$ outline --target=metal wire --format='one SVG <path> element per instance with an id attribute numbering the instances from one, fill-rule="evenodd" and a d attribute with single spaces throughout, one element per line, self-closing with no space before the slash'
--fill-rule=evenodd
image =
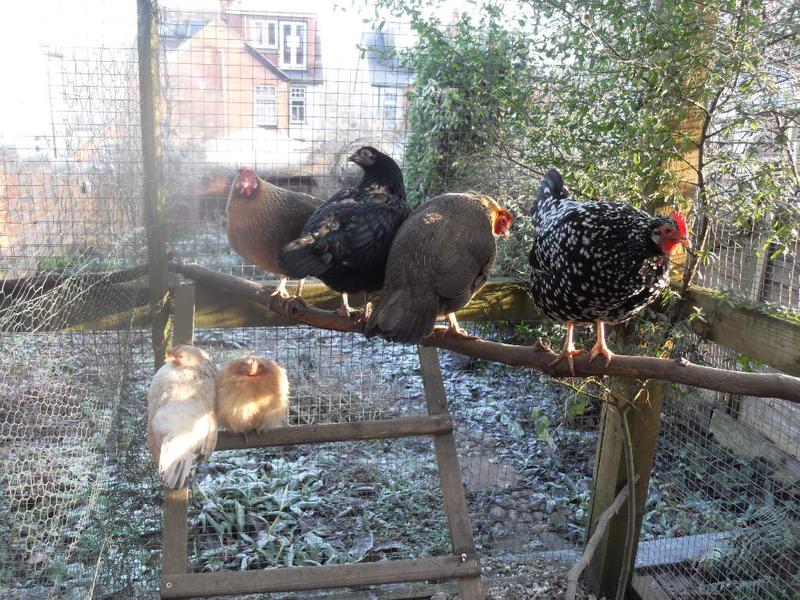
<path id="1" fill-rule="evenodd" d="M 96 29 L 123 19 L 128 41 L 103 44 L 92 36 L 46 47 L 42 72 L 48 97 L 44 131 L 0 148 L 0 530 L 0 592 L 7 598 L 156 597 L 161 566 L 161 491 L 145 446 L 146 390 L 153 371 L 149 334 L 134 325 L 142 286 L 112 282 L 111 273 L 146 262 L 141 205 L 141 143 L 132 15 L 107 15 Z M 268 275 L 232 252 L 225 234 L 225 202 L 236 166 L 251 165 L 278 184 L 323 197 L 356 181 L 346 155 L 362 143 L 377 146 L 402 161 L 409 133 L 407 92 L 413 92 L 413 78 L 377 48 L 410 47 L 416 41 L 407 23 L 388 21 L 382 31 L 365 31 L 359 16 L 316 8 L 304 14 L 264 4 L 258 26 L 236 24 L 251 12 L 166 11 L 161 15 L 164 155 L 170 252 L 178 259 L 258 280 Z M 671 394 L 666 404 L 636 571 L 651 578 L 669 598 L 790 598 L 799 593 L 798 501 L 800 412 L 795 405 L 686 390 Z M 428 556 L 450 552 L 431 443 L 427 440 L 388 441 L 218 453 L 196 473 L 190 510 L 190 568 L 199 571 Z M 531 372 L 441 353 L 444 383 L 455 419 L 460 462 L 477 544 L 483 556 L 530 556 L 531 552 L 575 550 L 582 540 L 589 503 L 599 405 Z M 426 412 L 415 349 L 305 327 L 198 329 L 195 340 L 219 363 L 248 352 L 273 357 L 288 368 L 293 392 L 287 425 L 373 420 Z M 697 282 L 790 312 L 800 311 L 797 241 L 778 252 L 769 230 L 736 227 L 716 214 L 709 241 L 710 261 Z M 447 182 L 457 189 L 472 187 L 515 200 L 525 211 L 538 184 L 537 175 L 504 162 L 477 165 L 471 178 Z M 696 340 L 697 356 L 716 366 L 764 369 L 726 349 Z M 469 324 L 482 337 L 529 336 L 539 324 Z M 107 318 L 87 332 L 66 329 L 93 316 Z M 528 249 L 509 245 L 502 252 L 524 254 Z M 112 320 L 118 330 L 100 330 Z"/>

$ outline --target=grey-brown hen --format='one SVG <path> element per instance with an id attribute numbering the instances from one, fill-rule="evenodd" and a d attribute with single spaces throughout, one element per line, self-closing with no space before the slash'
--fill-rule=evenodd
<path id="1" fill-rule="evenodd" d="M 419 206 L 405 221 L 396 234 L 388 259 L 382 295 L 371 315 L 365 329 L 366 337 L 379 336 L 391 341 L 412 344 L 431 334 L 437 317 L 446 315 L 450 321 L 449 333 L 460 334 L 454 312 L 465 306 L 486 282 L 495 260 L 497 250 L 495 236 L 507 237 L 514 216 L 489 196 L 478 192 L 442 194 Z"/>

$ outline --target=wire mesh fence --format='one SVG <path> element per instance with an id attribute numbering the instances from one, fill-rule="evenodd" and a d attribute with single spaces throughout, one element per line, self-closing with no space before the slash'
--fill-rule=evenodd
<path id="1" fill-rule="evenodd" d="M 0 178 L 0 483 L 0 587 L 8 598 L 149 597 L 157 594 L 161 560 L 161 492 L 145 443 L 146 388 L 153 371 L 149 334 L 139 328 L 136 309 L 147 299 L 134 269 L 147 261 L 142 218 L 141 153 L 136 52 L 127 43 L 47 46 L 42 64 L 48 99 L 41 135 L 3 145 Z M 413 74 L 394 53 L 418 42 L 406 21 L 391 21 L 374 30 L 352 12 L 336 12 L 310 4 L 304 13 L 269 4 L 245 10 L 233 2 L 211 11 L 186 8 L 161 13 L 164 158 L 170 252 L 176 259 L 255 279 L 272 277 L 232 252 L 225 233 L 225 204 L 236 166 L 254 166 L 269 182 L 322 197 L 356 181 L 359 173 L 345 159 L 356 146 L 370 143 L 404 162 L 409 136 L 409 96 L 415 93 Z M 638 574 L 670 597 L 790 598 L 799 593 L 798 492 L 800 414 L 791 404 L 681 390 L 666 405 L 638 560 Z M 411 439 L 218 453 L 196 474 L 190 510 L 190 568 L 196 572 L 430 556 L 450 552 L 430 442 Z M 589 505 L 599 406 L 548 379 L 525 370 L 441 354 L 447 396 L 455 418 L 461 469 L 479 551 L 489 557 L 578 549 L 583 539 Z M 293 392 L 287 425 L 373 420 L 425 412 L 416 350 L 356 336 L 301 327 L 198 329 L 195 343 L 210 351 L 216 363 L 250 352 L 271 356 L 288 367 Z M 796 313 L 800 308 L 796 242 L 779 254 L 768 232 L 717 223 L 709 236 L 710 261 L 701 269 L 699 283 Z M 447 184 L 474 187 L 528 206 L 539 176 L 495 156 Z M 706 343 L 696 354 L 711 365 L 763 369 L 730 351 Z M 509 340 L 534 324 L 471 324 L 480 335 Z M 502 250 L 510 258 L 528 251 L 510 244 Z M 500 274 L 515 273 L 512 261 L 498 264 Z M 132 24 L 133 14 L 107 16 Z M 67 331 L 89 320 L 91 330 Z"/>

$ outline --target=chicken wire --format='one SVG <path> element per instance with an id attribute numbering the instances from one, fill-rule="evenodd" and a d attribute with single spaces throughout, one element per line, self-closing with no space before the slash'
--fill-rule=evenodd
<path id="1" fill-rule="evenodd" d="M 646 579 L 646 587 L 680 598 L 790 599 L 800 595 L 800 443 L 797 405 L 777 399 L 765 402 L 761 399 L 694 389 L 672 390 L 665 405 L 637 561 L 638 573 Z M 750 367 L 739 355 L 715 344 L 699 343 L 698 350 L 705 361 L 712 366 L 737 370 Z"/>
<path id="2" fill-rule="evenodd" d="M 161 558 L 161 491 L 144 443 L 145 390 L 152 374 L 151 336 L 131 325 L 142 297 L 133 283 L 118 283 L 111 274 L 146 262 L 142 213 L 136 50 L 119 44 L 100 47 L 57 46 L 45 49 L 50 133 L 16 148 L 3 147 L 0 214 L 0 428 L 2 432 L 0 582 L 4 597 L 148 597 L 157 595 Z M 354 24 L 355 39 L 335 35 L 314 6 L 302 15 L 264 5 L 264 35 L 270 37 L 269 21 L 307 22 L 306 42 L 320 41 L 304 58 L 320 73 L 293 79 L 286 70 L 268 82 L 251 49 L 247 65 L 229 63 L 226 49 L 242 50 L 245 40 L 224 25 L 218 12 L 166 11 L 161 15 L 164 157 L 170 251 L 175 258 L 258 280 L 266 275 L 231 251 L 225 235 L 224 205 L 236 166 L 253 165 L 272 182 L 322 197 L 355 181 L 359 175 L 344 159 L 359 144 L 373 144 L 402 161 L 408 133 L 406 93 L 414 81 L 374 46 L 410 46 L 415 40 L 405 23 L 388 23 L 383 36 Z M 666 405 L 636 572 L 671 597 L 786 598 L 797 591 L 797 413 L 792 405 L 686 391 L 671 396 Z M 197 474 L 190 510 L 190 569 L 198 571 L 429 556 L 450 551 L 431 445 L 427 438 L 218 453 Z M 477 545 L 483 556 L 531 556 L 543 551 L 573 553 L 581 544 L 589 504 L 597 408 L 532 372 L 441 353 L 445 387 L 456 422 L 457 447 Z M 288 425 L 381 419 L 425 412 L 415 350 L 351 335 L 296 327 L 198 330 L 195 339 L 218 363 L 246 352 L 266 353 L 288 367 L 293 390 Z M 699 283 L 793 311 L 800 309 L 796 246 L 774 258 L 762 232 L 745 232 L 717 224 L 710 233 L 711 262 L 701 271 Z M 491 193 L 536 189 L 538 179 L 509 169 L 483 171 L 477 184 Z M 61 331 L 85 315 L 112 316 L 118 331 Z M 739 356 L 708 344 L 697 354 L 712 365 L 745 367 Z M 505 340 L 507 327 L 472 323 L 472 331 Z M 270 508 L 273 520 L 258 520 Z"/>

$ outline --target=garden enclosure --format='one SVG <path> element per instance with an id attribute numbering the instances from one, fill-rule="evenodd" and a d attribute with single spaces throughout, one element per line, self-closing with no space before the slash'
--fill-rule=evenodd
<path id="1" fill-rule="evenodd" d="M 0 212 L 0 590 L 9 598 L 156 597 L 161 573 L 161 492 L 144 443 L 145 397 L 157 344 L 149 315 L 153 276 L 166 266 L 154 258 L 153 233 L 162 235 L 165 259 L 259 280 L 266 276 L 232 252 L 225 237 L 224 206 L 235 167 L 250 164 L 273 183 L 324 197 L 358 178 L 345 159 L 360 144 L 377 146 L 400 161 L 414 202 L 443 190 L 480 189 L 515 207 L 518 217 L 511 239 L 501 246 L 496 276 L 524 282 L 528 208 L 545 168 L 556 165 L 577 196 L 693 204 L 697 255 L 687 323 L 659 307 L 636 325 L 637 353 L 665 353 L 728 368 L 800 373 L 798 365 L 798 69 L 790 6 L 681 2 L 632 10 L 623 18 L 601 3 L 585 2 L 583 12 L 506 2 L 503 11 L 466 7 L 418 13 L 397 2 L 332 9 L 315 3 L 221 3 L 164 2 L 158 19 L 156 108 L 160 178 L 146 177 L 139 89 L 148 89 L 137 50 L 136 7 L 99 4 L 80 16 L 66 2 L 37 17 L 48 35 L 23 64 L 36 84 L 4 101 Z M 800 411 L 790 402 L 670 388 L 653 394 L 647 417 L 658 433 L 633 582 L 640 595 L 659 598 L 792 598 L 800 594 Z M 430 441 L 410 439 L 218 452 L 196 475 L 189 510 L 189 567 L 200 572 L 419 558 L 451 552 Z M 591 516 L 602 382 L 563 384 L 531 371 L 441 353 L 444 383 L 456 424 L 456 443 L 478 551 L 485 564 L 570 563 L 577 559 Z M 264 353 L 287 365 L 293 389 L 289 425 L 354 422 L 421 414 L 424 406 L 416 349 L 299 325 L 200 285 L 195 339 L 218 363 L 246 352 Z M 482 337 L 530 344 L 539 334 L 561 335 L 512 284 L 496 284 L 466 317 Z M 694 139 L 695 112 L 665 113 L 684 96 L 701 106 L 702 137 Z M 161 334 L 170 330 L 171 295 L 160 296 Z M 766 36 L 755 60 L 742 45 L 745 36 Z M 145 206 L 160 186 L 164 203 L 146 215 Z M 636 70 L 636 52 L 648 57 L 646 76 Z M 534 577 L 519 593 L 538 598 Z M 713 64 L 714 74 L 679 66 Z M 653 49 L 675 46 L 675 53 L 664 57 Z M 694 25 L 670 31 L 665 21 Z M 22 30 L 22 16 L 6 20 Z"/>

